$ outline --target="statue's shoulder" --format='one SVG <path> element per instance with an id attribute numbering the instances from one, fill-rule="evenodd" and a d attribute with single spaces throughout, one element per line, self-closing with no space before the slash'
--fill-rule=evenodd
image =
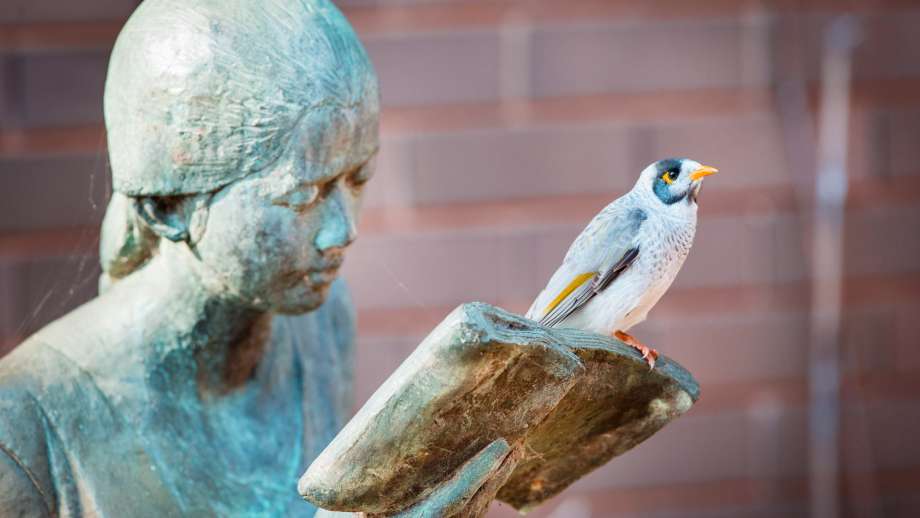
<path id="1" fill-rule="evenodd" d="M 54 488 L 51 466 L 52 446 L 49 442 L 53 433 L 50 429 L 46 414 L 39 400 L 34 395 L 41 381 L 25 360 L 23 348 L 0 361 L 0 501 L 4 502 L 5 509 L 10 510 L 7 506 L 27 511 L 24 515 L 40 515 L 36 510 L 43 509 L 51 516 L 55 507 Z M 40 344 L 23 344 L 26 349 L 39 348 Z"/>
<path id="2" fill-rule="evenodd" d="M 93 409 L 94 420 L 104 424 L 106 415 L 94 410 L 106 407 L 104 397 L 99 394 L 90 377 L 73 359 L 98 345 L 104 337 L 92 326 L 85 323 L 93 321 L 85 310 L 86 305 L 45 326 L 0 360 L 0 499 L 27 500 L 38 494 L 51 515 L 58 506 L 57 498 L 65 488 L 55 482 L 67 477 L 70 468 L 63 447 L 62 430 L 77 423 L 88 409 Z M 34 515 L 34 510 L 23 515 Z"/>
<path id="3" fill-rule="evenodd" d="M 41 516 L 40 509 L 44 509 L 49 517 L 57 515 L 78 501 L 71 464 L 74 459 L 85 459 L 88 451 L 74 450 L 84 436 L 95 434 L 103 441 L 118 436 L 120 421 L 106 394 L 100 389 L 94 376 L 76 360 L 91 354 L 105 354 L 101 346 L 115 333 L 100 333 L 96 326 L 86 325 L 87 319 L 76 310 L 37 332 L 0 361 L 0 509 L 17 506 L 24 510 L 22 516 Z M 101 351 L 92 353 L 94 346 Z"/>

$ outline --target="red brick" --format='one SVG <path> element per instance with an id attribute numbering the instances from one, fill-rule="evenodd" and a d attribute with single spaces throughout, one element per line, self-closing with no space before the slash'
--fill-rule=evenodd
<path id="1" fill-rule="evenodd" d="M 861 14 L 858 18 L 860 34 L 859 43 L 854 50 L 852 74 L 855 79 L 877 79 L 902 77 L 920 72 L 920 48 L 913 43 L 913 29 L 920 21 L 920 11 L 913 4 L 911 9 L 892 11 L 878 11 Z M 779 62 L 778 77 L 805 72 L 807 80 L 818 80 L 820 75 L 823 46 L 823 35 L 835 16 L 829 12 L 782 13 L 776 18 L 774 42 L 776 46 L 776 55 L 782 58 L 789 58 L 790 63 Z"/>
<path id="2" fill-rule="evenodd" d="M 22 81 L 24 125 L 28 127 L 72 125 L 102 121 L 102 101 L 108 58 L 106 53 L 71 53 L 56 55 L 34 55 L 24 59 L 20 81 Z"/>
<path id="3" fill-rule="evenodd" d="M 385 133 L 381 134 L 381 144 L 377 159 L 377 172 L 365 192 L 364 209 L 388 206 L 404 206 L 411 205 L 413 189 L 411 183 L 411 175 L 407 172 L 412 170 L 412 149 L 409 138 L 402 136 L 391 136 Z"/>
<path id="4" fill-rule="evenodd" d="M 913 237 L 920 233 L 910 231 L 904 223 L 920 217 L 920 205 L 887 208 L 871 208 L 859 212 L 858 217 L 854 214 L 848 214 L 844 253 L 847 271 L 857 273 L 875 273 L 916 270 L 920 263 L 920 239 Z"/>
<path id="5" fill-rule="evenodd" d="M 861 102 L 858 98 L 852 113 L 848 166 L 848 174 L 858 178 L 893 179 L 899 177 L 917 175 L 920 171 L 917 165 L 920 161 L 920 152 L 911 137 L 920 130 L 920 110 L 915 106 L 899 102 L 896 98 L 888 102 Z"/>
<path id="6" fill-rule="evenodd" d="M 0 259 L 0 357 L 12 346 L 13 336 L 18 326 L 19 315 L 14 309 L 15 304 L 22 299 L 19 288 L 16 276 L 16 270 L 13 262 L 5 259 Z"/>
<path id="7" fill-rule="evenodd" d="M 887 159 L 887 170 L 876 173 L 888 176 L 899 175 L 917 175 L 920 170 L 920 148 L 912 137 L 920 133 L 920 109 L 906 109 L 900 108 L 878 113 L 881 118 L 879 122 L 883 127 L 884 134 L 876 136 L 880 140 L 878 147 L 878 159 Z"/>
<path id="8" fill-rule="evenodd" d="M 624 126 L 599 124 L 588 126 L 562 126 L 542 128 L 525 128 L 501 131 L 477 131 L 416 138 L 414 145 L 413 198 L 416 204 L 426 204 L 461 201 L 517 198 L 626 189 L 633 183 L 638 172 L 628 171 L 629 133 Z"/>
<path id="9" fill-rule="evenodd" d="M 101 124 L 84 126 L 57 128 L 23 129 L 13 129 L 0 132 L 0 157 L 5 159 L 62 156 L 73 155 L 90 155 L 107 156 L 105 132 Z"/>
<path id="10" fill-rule="evenodd" d="M 660 121 L 638 125 L 613 123 L 555 124 L 550 126 L 466 131 L 421 135 L 401 144 L 410 148 L 397 151 L 412 158 L 401 161 L 399 170 L 381 165 L 378 177 L 403 176 L 399 180 L 387 179 L 410 190 L 398 201 L 380 203 L 397 205 L 408 200 L 418 205 L 486 200 L 505 200 L 541 196 L 623 191 L 632 186 L 641 168 L 655 160 L 669 156 L 689 156 L 720 167 L 726 174 L 711 182 L 713 188 L 732 188 L 777 185 L 789 182 L 775 121 L 766 116 L 740 116 L 708 120 Z"/>
<path id="11" fill-rule="evenodd" d="M 497 99 L 499 91 L 498 35 L 493 31 L 462 31 L 464 32 L 425 33 L 418 35 L 366 37 L 364 42 L 380 80 L 382 101 L 387 105 L 426 104 L 479 101 Z"/>
<path id="12" fill-rule="evenodd" d="M 792 283 L 773 283 L 685 288 L 673 287 L 655 308 L 655 318 L 670 318 L 675 315 L 685 318 L 710 318 L 721 315 L 805 314 L 808 310 L 810 282 L 803 280 Z M 848 311 L 863 308 L 887 308 L 896 300 L 898 305 L 897 318 L 899 328 L 908 323 L 911 305 L 916 303 L 920 294 L 920 273 L 904 274 L 897 273 L 884 276 L 869 276 L 849 277 L 846 282 L 843 302 Z M 421 337 L 441 321 L 455 306 L 437 306 L 433 305 L 405 307 L 395 306 L 361 309 L 359 323 L 359 334 L 369 337 Z M 531 301 L 527 300 L 499 301 L 499 305 L 510 311 L 525 312 Z M 898 331 L 896 339 L 909 343 L 906 339 L 911 335 Z M 913 364 L 904 361 L 904 368 L 909 370 Z"/>
<path id="13" fill-rule="evenodd" d="M 0 314 L 6 315 L 3 322 L 4 328 L 0 330 L 0 341 L 14 337 L 27 337 L 48 323 L 96 295 L 99 272 L 98 260 L 93 256 L 76 255 L 72 256 L 42 257 L 7 264 L 4 286 L 0 286 Z"/>
<path id="14" fill-rule="evenodd" d="M 78 2 L 60 2 L 56 0 L 4 0 L 4 5 L 0 13 L 0 23 L 17 23 L 37 21 L 75 21 L 126 18 L 132 12 L 139 2 L 135 0 L 85 0 Z"/>
<path id="15" fill-rule="evenodd" d="M 645 443 L 594 472 L 574 486 L 575 490 L 610 488 L 635 488 L 695 481 L 777 477 L 800 477 L 806 475 L 806 415 L 802 410 L 779 407 L 766 416 L 757 416 L 755 406 L 747 412 L 731 413 L 709 416 L 694 416 L 693 411 L 672 423 Z M 875 469 L 894 469 L 915 468 L 920 462 L 920 452 L 904 448 L 902 442 L 920 432 L 920 412 L 914 402 L 895 403 L 880 402 L 870 405 L 866 410 L 868 432 L 872 440 Z M 851 405 L 842 408 L 845 419 L 857 418 Z"/>
<path id="16" fill-rule="evenodd" d="M 748 199 L 755 202 L 758 188 L 793 183 L 787 162 L 778 119 L 770 113 L 762 113 L 743 118 L 718 118 L 698 120 L 678 120 L 660 123 L 649 127 L 651 135 L 650 152 L 639 162 L 649 162 L 666 156 L 685 156 L 718 167 L 723 174 L 711 178 L 703 192 L 715 189 L 753 189 Z"/>
<path id="17" fill-rule="evenodd" d="M 639 488 L 605 489 L 583 491 L 571 488 L 527 515 L 536 518 L 550 517 L 555 518 L 625 516 L 673 516 L 706 518 L 715 517 L 734 517 L 757 518 L 768 516 L 807 517 L 808 499 L 807 482 L 806 478 L 776 479 L 747 479 L 712 481 Z M 920 499 L 914 494 L 918 479 L 918 470 L 882 470 L 875 472 L 854 474 L 855 486 L 846 483 L 841 494 L 846 516 L 860 516 L 913 517 L 920 511 Z M 489 518 L 511 518 L 519 515 L 507 505 L 495 503 L 490 510 Z M 859 491 L 868 486 L 879 487 L 878 498 L 871 500 L 861 499 Z"/>
<path id="18" fill-rule="evenodd" d="M 570 22 L 608 20 L 669 20 L 741 17 L 755 17 L 766 12 L 780 14 L 803 9 L 801 3 L 787 0 L 771 2 L 767 12 L 762 3 L 755 0 L 738 1 L 728 0 L 704 0 L 685 5 L 668 0 L 650 0 L 640 3 L 623 0 L 572 0 L 562 3 L 552 0 L 506 0 L 490 2 L 455 0 L 442 0 L 433 2 L 414 0 L 335 0 L 361 36 L 491 27 L 508 23 L 555 24 Z M 66 9 L 28 8 L 23 5 L 9 12 L 13 20 L 38 19 L 43 21 L 54 20 L 64 24 L 55 34 L 45 34 L 50 41 L 58 40 L 62 34 L 75 33 L 79 29 L 98 22 L 67 22 L 67 20 L 83 20 L 89 13 L 81 13 L 78 17 L 68 16 L 74 11 Z M 808 9 L 815 10 L 865 14 L 872 11 L 889 13 L 902 11 L 913 6 L 911 0 L 887 0 L 882 2 L 847 4 L 825 0 L 808 2 Z M 117 18 L 106 23 L 114 27 L 107 32 L 113 34 L 118 30 L 126 13 L 121 9 L 96 9 L 90 18 L 97 18 L 95 13 L 106 13 Z M 62 40 L 78 46 L 86 43 L 85 37 L 72 42 L 68 39 Z M 30 36 L 27 40 L 41 48 L 46 45 Z M 109 39 L 98 40 L 97 45 L 109 45 Z M 0 36 L 0 48 L 4 40 Z"/>
<path id="19" fill-rule="evenodd" d="M 42 158 L 7 160 L 0 159 L 0 174 L 4 187 L 3 194 L 4 202 L 0 204 L 0 232 L 18 232 L 48 228 L 58 228 L 96 226 L 101 222 L 107 198 L 109 181 L 105 160 L 101 157 L 85 156 L 79 157 Z"/>
<path id="20" fill-rule="evenodd" d="M 617 91 L 727 87 L 741 84 L 741 62 L 739 52 L 742 34 L 738 19 L 723 18 L 718 20 L 680 21 L 627 21 L 605 24 L 590 23 L 543 27 L 534 32 L 533 60 L 534 92 L 537 96 L 552 96 Z"/>
<path id="21" fill-rule="evenodd" d="M 854 49 L 854 75 L 857 79 L 868 78 L 892 78 L 920 74 L 920 45 L 916 44 L 915 29 L 920 23 L 920 11 L 915 4 L 913 9 L 892 13 L 870 13 L 859 17 L 862 24 L 860 45 Z"/>
<path id="22" fill-rule="evenodd" d="M 771 26 L 766 19 L 721 17 L 706 18 L 597 20 L 578 23 L 554 23 L 549 18 L 530 26 L 532 47 L 525 53 L 504 53 L 505 59 L 532 60 L 521 69 L 532 76 L 511 81 L 533 82 L 529 89 L 535 97 L 593 93 L 733 87 L 743 85 L 768 85 L 772 75 L 769 44 Z M 401 105 L 498 100 L 503 90 L 501 71 L 511 69 L 512 64 L 501 62 L 501 26 L 435 33 L 365 35 L 365 41 L 381 75 L 384 100 L 391 105 Z M 855 75 L 858 80 L 918 76 L 920 59 L 909 59 L 919 48 L 909 42 L 919 11 L 907 11 L 872 15 L 866 18 L 867 42 L 856 51 Z M 826 15 L 797 15 L 779 16 L 781 30 L 793 26 L 792 16 L 804 26 L 805 40 L 792 40 L 797 53 L 805 56 L 808 71 L 817 72 L 821 45 L 820 32 L 830 18 Z M 777 43 L 786 44 L 786 39 L 778 36 Z M 481 49 L 473 44 L 473 40 L 480 40 Z"/>
<path id="23" fill-rule="evenodd" d="M 728 398 L 717 392 L 723 388 L 763 383 L 765 393 L 777 393 L 781 402 L 802 404 L 804 397 L 801 384 L 792 387 L 768 385 L 775 380 L 804 380 L 807 374 L 808 358 L 808 314 L 806 308 L 794 308 L 788 311 L 766 311 L 751 313 L 745 311 L 696 313 L 684 316 L 682 308 L 671 305 L 653 311 L 648 321 L 635 328 L 636 335 L 691 371 L 706 390 L 702 405 L 708 409 L 712 401 L 718 403 L 706 412 L 723 411 L 725 406 L 735 407 L 748 404 L 745 400 Z M 897 351 L 912 346 L 915 340 L 896 335 L 895 308 L 889 305 L 853 307 L 847 310 L 841 352 L 844 372 L 853 377 L 908 369 L 894 363 Z M 383 329 L 364 322 L 365 312 L 360 313 L 356 401 L 363 402 L 411 352 L 424 336 L 449 310 L 445 308 L 438 312 L 432 311 L 423 322 L 405 322 L 409 314 L 391 312 L 392 321 Z M 893 385 L 890 393 L 883 385 L 872 391 L 877 397 L 898 399 L 898 385 Z M 752 389 L 747 397 L 757 396 L 757 391 Z M 873 381 L 864 391 L 878 384 Z"/>
<path id="24" fill-rule="evenodd" d="M 369 192 L 370 204 L 362 212 L 359 235 L 365 238 L 384 235 L 440 232 L 447 233 L 462 229 L 490 229 L 499 228 L 519 230 L 525 227 L 535 227 L 582 224 L 619 193 L 559 196 L 488 202 L 417 207 L 381 206 L 381 198 L 373 196 L 390 177 L 385 176 L 375 180 Z M 795 195 L 790 185 L 758 189 L 753 199 L 745 189 L 731 190 L 707 189 L 703 218 L 772 216 L 792 213 L 797 205 Z M 920 184 L 917 177 L 899 177 L 885 180 L 856 179 L 851 186 L 848 206 L 854 211 L 884 207 L 893 208 L 915 206 L 920 200 Z M 3 256 L 56 253 L 66 253 L 75 245 L 71 235 L 75 227 L 87 235 L 98 236 L 97 215 L 95 210 L 87 223 L 74 226 L 69 230 L 51 227 L 32 233 L 0 234 L 0 252 Z M 540 251 L 536 255 L 556 258 L 569 243 L 561 241 L 546 243 L 547 255 Z M 36 206 L 46 203 L 41 190 L 35 190 L 26 197 Z M 778 261 L 791 263 L 792 268 L 802 260 L 795 253 L 778 256 Z M 80 169 L 66 162 L 60 170 Z M 399 186 L 390 185 L 399 196 Z M 546 268 L 550 269 L 555 265 L 547 264 Z"/>
<path id="25" fill-rule="evenodd" d="M 899 370 L 910 370 L 920 368 L 920 350 L 917 346 L 917 340 L 920 335 L 920 318 L 916 318 L 920 311 L 920 304 L 912 303 L 895 297 L 891 298 L 897 301 L 897 315 L 895 328 L 897 348 L 894 359 Z M 872 341 L 869 343 L 878 343 Z"/>
<path id="26" fill-rule="evenodd" d="M 5 25 L 0 33 L 0 50 L 14 51 L 20 53 L 62 51 L 111 49 L 123 23 L 122 19 L 113 21 L 65 22 L 46 21 Z"/>
<path id="27" fill-rule="evenodd" d="M 497 228 L 465 229 L 446 234 L 424 232 L 410 235 L 374 235 L 359 237 L 345 264 L 345 271 L 354 288 L 356 305 L 361 308 L 424 305 L 451 305 L 470 300 L 503 301 L 530 300 L 544 284 L 561 259 L 570 242 L 584 226 L 584 221 L 557 224 L 521 225 L 506 229 Z M 704 201 L 695 245 L 674 286 L 681 288 L 796 281 L 807 277 L 798 218 L 788 213 L 764 213 L 747 216 L 734 214 L 707 216 Z M 847 272 L 852 275 L 915 272 L 920 262 L 920 234 L 899 232 L 899 222 L 917 220 L 920 209 L 914 206 L 850 212 L 847 244 Z M 900 241 L 898 248 L 878 249 L 896 238 Z M 533 257 L 523 262 L 521 254 L 534 250 Z M 515 272 L 508 279 L 501 272 Z"/>

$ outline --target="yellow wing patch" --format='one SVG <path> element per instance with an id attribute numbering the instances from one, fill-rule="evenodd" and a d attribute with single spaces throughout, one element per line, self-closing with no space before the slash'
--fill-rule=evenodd
<path id="1" fill-rule="evenodd" d="M 588 273 L 584 273 L 577 276 L 558 294 L 556 298 L 551 301 L 543 311 L 543 316 L 545 316 L 554 309 L 574 291 L 585 282 L 598 274 L 595 272 Z"/>

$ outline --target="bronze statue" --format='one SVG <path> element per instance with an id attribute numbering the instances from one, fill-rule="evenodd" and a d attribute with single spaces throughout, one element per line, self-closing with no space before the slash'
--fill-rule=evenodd
<path id="1" fill-rule="evenodd" d="M 310 516 L 314 508 L 296 495 L 296 479 L 341 426 L 350 411 L 353 312 L 343 284 L 334 278 L 352 239 L 364 184 L 374 171 L 379 106 L 376 76 L 362 46 L 341 13 L 327 0 L 146 0 L 120 33 L 111 59 L 104 97 L 114 191 L 102 228 L 103 293 L 32 336 L 0 362 L 0 503 L 3 516 Z"/>
<path id="2" fill-rule="evenodd" d="M 573 330 L 552 330 L 484 304 L 463 305 L 443 321 L 337 436 L 351 408 L 353 310 L 337 271 L 353 238 L 363 189 L 373 173 L 378 141 L 379 98 L 376 77 L 364 49 L 340 12 L 327 0 L 145 0 L 126 24 L 113 50 L 105 92 L 105 114 L 114 191 L 105 216 L 100 247 L 103 270 L 99 296 L 31 336 L 0 363 L 0 510 L 3 516 L 313 516 L 318 505 L 328 510 L 395 516 L 481 516 L 496 496 L 523 510 L 540 504 L 586 473 L 637 444 L 689 408 L 699 393 L 690 374 L 666 358 L 651 372 L 637 352 L 609 338 Z"/>

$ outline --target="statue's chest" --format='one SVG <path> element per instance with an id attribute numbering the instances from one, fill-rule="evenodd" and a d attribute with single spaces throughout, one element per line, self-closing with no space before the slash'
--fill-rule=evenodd
<path id="1" fill-rule="evenodd" d="M 329 438 L 310 432 L 313 427 L 303 408 L 320 405 L 330 394 L 312 388 L 300 375 L 280 380 L 275 392 L 243 393 L 211 405 L 203 405 L 183 397 L 158 397 L 141 412 L 125 412 L 115 399 L 95 390 L 91 383 L 72 383 L 67 387 L 81 397 L 77 400 L 84 413 L 67 413 L 55 405 L 55 399 L 44 403 L 54 434 L 49 447 L 56 453 L 51 456 L 51 470 L 56 481 L 60 517 L 100 516 L 310 516 L 313 508 L 299 499 L 295 481 Z"/>
<path id="2" fill-rule="evenodd" d="M 48 427 L 45 436 L 34 438 L 50 452 L 39 463 L 48 463 L 47 487 L 53 487 L 58 516 L 62 518 L 140 516 L 312 516 L 314 508 L 299 498 L 296 487 L 298 478 L 343 424 L 351 407 L 351 323 L 348 309 L 334 291 L 329 298 L 336 303 L 306 315 L 274 317 L 271 345 L 250 378 L 226 392 L 213 396 L 199 394 L 198 363 L 180 347 L 159 347 L 160 354 L 146 361 L 128 356 L 123 362 L 78 362 L 50 347 L 40 347 L 29 361 L 41 367 L 42 386 L 30 389 L 35 394 Z"/>
<path id="3" fill-rule="evenodd" d="M 260 401 L 254 395 L 242 394 L 205 407 L 194 405 L 165 405 L 154 410 L 145 429 L 137 430 L 136 440 L 145 452 L 150 471 L 157 474 L 169 495 L 185 515 L 255 516 L 278 516 L 287 514 L 287 508 L 296 501 L 295 483 L 304 464 L 304 426 L 301 407 L 301 395 L 291 389 L 289 401 L 272 400 Z"/>

